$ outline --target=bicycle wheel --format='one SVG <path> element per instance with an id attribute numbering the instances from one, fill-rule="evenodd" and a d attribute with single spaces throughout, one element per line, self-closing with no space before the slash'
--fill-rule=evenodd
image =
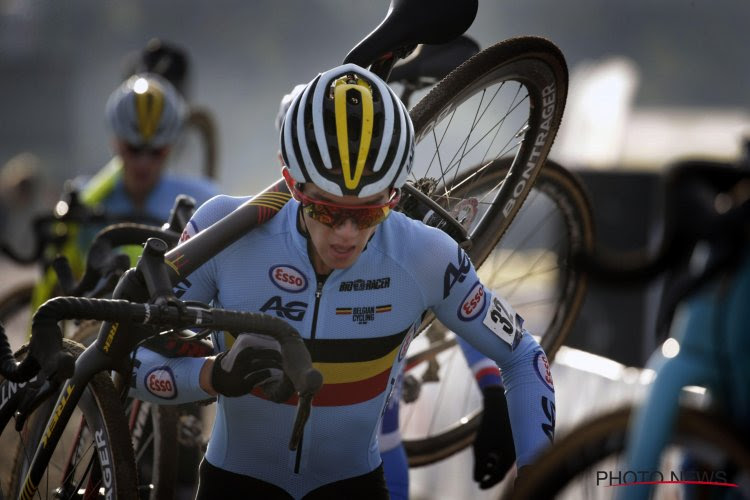
<path id="1" fill-rule="evenodd" d="M 164 406 L 128 398 L 124 405 L 137 467 L 140 497 L 155 500 L 174 497 L 177 484 L 177 471 L 179 460 L 178 432 L 180 417 L 176 406 Z M 87 321 L 82 323 L 72 335 L 73 340 L 85 346 L 91 345 L 98 335 L 100 322 L 94 321 Z"/>
<path id="2" fill-rule="evenodd" d="M 417 188 L 434 199 L 448 212 L 460 218 L 474 244 L 467 253 L 478 268 L 507 228 L 529 192 L 550 151 L 561 120 L 567 94 L 567 69 L 564 58 L 557 47 L 545 39 L 533 37 L 521 37 L 502 42 L 487 48 L 469 59 L 445 77 L 409 111 L 414 123 L 416 141 L 415 160 L 410 180 Z M 468 218 L 463 198 L 455 193 L 459 189 L 470 191 L 498 166 L 495 160 L 509 158 L 513 165 L 506 172 L 505 180 L 486 193 L 482 204 Z"/>
<path id="3" fill-rule="evenodd" d="M 550 361 L 570 331 L 583 303 L 587 283 L 586 276 L 570 268 L 567 264 L 572 253 L 593 249 L 594 240 L 593 216 L 586 192 L 577 177 L 549 159 L 541 172 L 526 202 L 503 237 L 478 270 L 483 283 L 503 295 L 524 318 L 527 330 L 538 334 Z M 421 383 L 420 394 L 414 403 L 402 407 L 400 414 L 401 431 L 411 466 L 426 465 L 445 458 L 469 445 L 473 440 L 480 421 L 482 403 L 481 394 L 453 334 L 436 321 L 411 344 L 405 370 Z M 482 200 L 485 192 L 492 191 L 498 182 L 502 182 L 511 164 L 510 159 L 500 159 L 482 178 L 482 182 L 472 190 L 462 189 L 456 191 L 461 197 Z"/>
<path id="4" fill-rule="evenodd" d="M 118 398 L 110 377 L 102 373 L 95 376 L 87 387 L 76 407 L 52 456 L 49 464 L 35 494 L 42 498 L 80 498 L 83 494 L 87 498 L 111 498 L 132 499 L 137 497 L 135 462 L 126 421 Z M 18 444 L 10 478 L 10 493 L 6 498 L 15 498 L 22 493 L 25 499 L 30 492 L 24 485 L 25 476 L 37 445 L 46 429 L 47 422 L 56 403 L 56 398 L 49 398 L 28 417 L 21 431 L 16 432 Z M 83 351 L 81 345 L 64 338 L 63 348 L 77 356 Z M 25 346 L 16 355 L 19 360 L 27 354 Z"/>
<path id="5" fill-rule="evenodd" d="M 655 485 L 650 498 L 675 498 L 680 492 L 695 494 L 695 498 L 745 498 L 750 491 L 750 447 L 746 438 L 729 422 L 720 416 L 689 408 L 681 408 L 668 446 L 662 454 L 658 471 L 627 471 L 624 461 L 624 451 L 629 420 L 634 408 L 626 407 L 601 416 L 576 427 L 539 457 L 529 475 L 514 491 L 506 494 L 504 498 L 523 499 L 553 498 L 570 499 L 592 498 L 603 499 L 612 498 L 628 486 L 612 487 L 624 483 L 638 481 L 669 481 L 700 480 L 709 482 L 738 484 L 738 488 L 716 485 L 683 485 L 667 484 Z"/>

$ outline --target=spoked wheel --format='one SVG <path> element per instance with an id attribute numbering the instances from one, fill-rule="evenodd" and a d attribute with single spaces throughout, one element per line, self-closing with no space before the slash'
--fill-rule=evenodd
<path id="1" fill-rule="evenodd" d="M 681 408 L 667 447 L 662 453 L 658 470 L 648 471 L 629 471 L 624 456 L 627 433 L 632 408 L 627 407 L 598 417 L 576 427 L 540 456 L 526 480 L 503 498 L 524 499 L 552 498 L 563 499 L 609 499 L 633 493 L 643 493 L 642 498 L 746 498 L 750 491 L 750 449 L 747 437 L 723 418 L 693 409 Z M 706 483 L 692 485 L 667 483 L 662 481 L 700 481 Z M 638 486 L 620 484 L 634 482 L 654 482 L 658 484 Z M 649 488 L 650 492 L 640 489 Z"/>
<path id="2" fill-rule="evenodd" d="M 176 406 L 159 405 L 128 398 L 124 405 L 138 473 L 138 485 L 139 497 L 144 500 L 150 498 L 154 500 L 174 497 L 177 484 L 177 475 L 179 460 L 178 431 L 180 427 L 179 411 Z M 100 323 L 96 321 L 85 321 L 72 333 L 72 339 L 86 346 L 91 345 L 98 335 Z"/>
<path id="3" fill-rule="evenodd" d="M 95 376 L 85 390 L 64 430 L 63 435 L 56 447 L 43 477 L 37 485 L 25 484 L 25 477 L 35 450 L 45 434 L 48 420 L 57 402 L 57 397 L 49 398 L 30 415 L 19 432 L 12 430 L 12 420 L 5 432 L 14 433 L 17 441 L 15 458 L 11 468 L 9 493 L 6 498 L 73 498 L 111 498 L 130 499 L 137 498 L 135 464 L 126 421 L 118 398 L 110 377 L 103 373 Z M 65 339 L 62 347 L 77 357 L 82 351 L 81 345 Z M 26 355 L 26 348 L 22 348 L 16 355 L 18 360 Z"/>
<path id="4" fill-rule="evenodd" d="M 524 326 L 533 334 L 540 336 L 540 342 L 551 360 L 569 332 L 583 303 L 586 287 L 586 277 L 567 266 L 573 252 L 592 249 L 594 240 L 593 217 L 585 190 L 575 176 L 554 162 L 547 161 L 526 201 L 500 242 L 493 248 L 478 271 L 484 285 L 502 294 L 525 320 Z M 406 363 L 404 398 L 414 402 L 402 405 L 400 412 L 401 430 L 411 466 L 426 465 L 445 458 L 469 445 L 473 440 L 479 423 L 482 404 L 481 393 L 452 332 L 448 331 L 438 321 L 434 321 L 425 332 L 412 341 Z M 454 193 L 483 205 L 487 193 L 493 192 L 504 178 L 511 163 L 510 159 L 496 160 L 472 191 L 458 188 Z"/>
<path id="5" fill-rule="evenodd" d="M 467 228 L 473 244 L 467 253 L 478 268 L 507 228 L 529 192 L 550 151 L 562 117 L 567 94 L 567 68 L 560 50 L 548 40 L 534 37 L 522 37 L 501 42 L 478 53 L 445 77 L 409 111 L 414 123 L 416 141 L 415 160 L 411 176 L 411 183 L 433 199 Z M 502 158 L 511 162 L 511 168 L 507 169 L 504 182 L 496 182 L 491 191 L 485 193 L 483 204 L 475 210 L 465 202 L 459 192 L 471 192 L 491 174 Z"/>

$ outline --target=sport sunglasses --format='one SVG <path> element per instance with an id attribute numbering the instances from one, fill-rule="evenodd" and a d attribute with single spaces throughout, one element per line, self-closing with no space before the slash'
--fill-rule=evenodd
<path id="1" fill-rule="evenodd" d="M 138 156 L 147 155 L 153 157 L 157 157 L 162 156 L 165 152 L 167 148 L 165 147 L 161 147 L 155 148 L 147 146 L 137 146 L 132 144 L 126 143 L 125 147 L 129 155 Z"/>
<path id="2" fill-rule="evenodd" d="M 295 186 L 293 189 L 296 197 L 300 200 L 304 213 L 314 220 L 332 228 L 337 227 L 351 219 L 358 229 L 366 229 L 374 226 L 384 221 L 388 216 L 392 208 L 396 206 L 400 198 L 400 190 L 394 189 L 389 200 L 385 203 L 373 205 L 344 205 L 332 202 L 308 197 Z"/>

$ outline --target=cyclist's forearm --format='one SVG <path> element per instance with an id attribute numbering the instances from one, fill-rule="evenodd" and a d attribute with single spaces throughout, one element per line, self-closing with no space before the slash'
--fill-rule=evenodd
<path id="1" fill-rule="evenodd" d="M 513 431 L 514 442 L 519 466 L 527 465 L 533 461 L 537 454 L 549 445 L 554 435 L 555 417 L 555 393 L 545 354 L 532 337 L 527 332 L 517 349 L 524 353 L 511 363 L 502 367 L 509 414 Z"/>
<path id="2" fill-rule="evenodd" d="M 203 357 L 167 357 L 145 348 L 141 348 L 137 351 L 130 396 L 139 399 L 160 404 L 180 404 L 208 399 L 215 395 L 203 389 L 201 382 L 201 374 L 207 358 Z"/>

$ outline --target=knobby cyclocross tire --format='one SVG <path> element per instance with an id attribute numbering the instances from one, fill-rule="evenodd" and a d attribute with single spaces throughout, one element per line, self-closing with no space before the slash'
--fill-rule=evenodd
<path id="1" fill-rule="evenodd" d="M 610 487 L 610 476 L 604 477 L 602 472 L 610 471 L 614 474 L 612 484 L 618 484 L 617 471 L 624 473 L 625 463 L 616 460 L 613 465 L 605 460 L 616 458 L 624 453 L 629 421 L 635 409 L 629 406 L 603 415 L 577 426 L 560 439 L 537 459 L 527 478 L 512 492 L 508 492 L 503 498 L 518 499 L 560 498 L 592 498 L 612 498 L 619 489 L 629 486 Z M 673 433 L 668 441 L 669 445 L 688 444 L 694 459 L 706 456 L 717 459 L 724 472 L 733 471 L 737 476 L 750 474 L 750 447 L 745 435 L 723 417 L 683 406 L 679 411 Z M 566 486 L 577 487 L 576 491 L 567 491 L 565 496 L 559 496 Z M 644 480 L 621 475 L 623 482 Z M 673 479 L 670 471 L 660 471 L 666 480 Z M 697 488 L 730 489 L 722 486 L 693 486 Z M 668 485 L 672 492 L 676 492 L 677 485 Z M 705 467 L 704 472 L 709 475 L 710 470 Z M 727 482 L 732 482 L 732 477 L 726 477 Z M 654 480 L 651 474 L 647 480 Z"/>
<path id="2" fill-rule="evenodd" d="M 140 402 L 133 405 L 133 400 L 129 400 L 125 406 L 129 430 L 133 438 L 134 453 L 137 458 L 139 483 L 141 492 L 151 491 L 150 499 L 173 498 L 176 487 L 178 462 L 178 449 L 176 445 L 179 426 L 179 412 L 176 407 L 156 405 Z M 20 284 L 0 299 L 0 320 L 5 326 L 11 343 L 26 341 L 28 335 L 27 330 L 31 320 L 30 305 L 34 282 Z M 84 322 L 69 335 L 71 339 L 87 347 L 95 339 L 98 332 L 98 322 Z"/>
<path id="3" fill-rule="evenodd" d="M 82 395 L 75 411 L 66 425 L 66 429 L 39 484 L 36 494 L 42 498 L 80 498 L 79 494 L 84 490 L 96 498 L 107 497 L 131 500 L 137 498 L 136 473 L 134 457 L 127 425 L 118 396 L 110 378 L 106 373 L 100 373 L 93 378 Z M 19 439 L 10 479 L 10 494 L 5 498 L 16 498 L 21 491 L 30 460 L 44 432 L 57 398 L 52 397 L 47 400 L 29 416 L 22 430 L 16 433 Z M 77 357 L 83 351 L 82 346 L 68 339 L 63 339 L 63 348 Z M 61 476 L 65 470 L 71 471 L 65 489 Z M 25 346 L 16 353 L 17 359 L 22 359 L 26 353 Z M 66 442 L 65 435 L 72 438 Z M 112 481 L 108 486 L 106 480 Z"/>
<path id="4" fill-rule="evenodd" d="M 138 488 L 142 498 L 157 500 L 174 497 L 177 484 L 177 474 L 179 461 L 178 430 L 180 424 L 179 413 L 177 406 L 160 405 L 128 398 L 124 406 L 138 473 Z M 97 337 L 101 323 L 97 321 L 84 321 L 71 335 L 72 340 L 86 346 L 90 345 Z M 143 494 L 150 491 L 150 495 Z"/>
<path id="5" fill-rule="evenodd" d="M 463 179 L 464 188 L 478 179 L 467 179 L 463 173 L 479 165 L 490 168 L 498 158 L 511 158 L 513 163 L 505 182 L 488 196 L 484 212 L 477 215 L 468 230 L 474 246 L 467 253 L 478 268 L 507 228 L 529 192 L 551 148 L 562 118 L 567 94 L 568 76 L 566 63 L 560 50 L 546 39 L 535 37 L 520 37 L 501 42 L 479 52 L 443 78 L 410 112 L 414 125 L 416 142 L 414 166 L 410 177 L 413 182 L 450 212 L 457 210 L 460 199 L 454 196 L 457 179 Z"/>
<path id="6" fill-rule="evenodd" d="M 501 294 L 525 318 L 525 326 L 534 334 L 540 335 L 540 341 L 551 361 L 570 331 L 583 303 L 587 284 L 586 276 L 570 268 L 568 264 L 571 254 L 592 249 L 594 242 L 593 214 L 586 191 L 575 175 L 549 159 L 541 172 L 526 202 L 500 242 L 490 253 L 478 271 L 485 285 Z M 422 392 L 413 407 L 401 404 L 401 427 L 410 466 L 427 465 L 443 459 L 461 450 L 473 442 L 481 417 L 481 397 L 474 378 L 456 342 L 455 335 L 448 332 L 436 321 L 426 333 L 412 343 L 407 360 L 407 374 L 414 371 L 439 369 L 437 396 L 432 402 L 419 399 L 429 397 Z M 455 194 L 461 198 L 476 197 L 482 205 L 483 195 L 504 179 L 511 162 L 508 158 L 496 161 L 492 168 L 486 170 L 479 183 L 470 189 L 458 189 Z M 449 424 L 426 430 L 409 428 L 412 415 L 452 412 Z M 473 399 L 465 398 L 468 392 L 476 393 Z M 437 408 L 441 403 L 438 398 L 445 398 L 444 407 Z"/>

